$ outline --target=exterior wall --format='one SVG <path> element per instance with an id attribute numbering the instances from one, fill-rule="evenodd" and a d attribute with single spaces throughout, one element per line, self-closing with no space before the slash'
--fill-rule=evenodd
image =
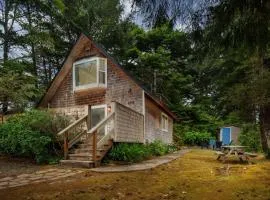
<path id="1" fill-rule="evenodd" d="M 59 115 L 67 116 L 71 118 L 71 121 L 74 121 L 82 117 L 88 113 L 88 106 L 86 105 L 78 105 L 80 106 L 75 106 L 60 108 L 51 108 L 50 110 L 55 113 Z"/>
<path id="2" fill-rule="evenodd" d="M 240 128 L 232 126 L 231 129 L 231 141 L 232 139 L 234 144 L 238 144 L 239 143 L 238 138 L 241 130 L 240 129 Z"/>
<path id="3" fill-rule="evenodd" d="M 107 61 L 107 88 L 96 88 L 88 89 L 81 91 L 73 91 L 72 66 L 75 61 L 85 57 L 96 56 L 105 57 L 91 42 L 90 40 L 84 39 L 82 43 L 77 46 L 72 55 L 69 56 L 68 60 L 63 67 L 65 67 L 69 69 L 68 73 L 59 86 L 56 91 L 56 92 L 50 101 L 48 106 L 51 108 L 61 108 L 62 110 L 67 109 L 71 107 L 81 106 L 85 106 L 85 109 L 88 109 L 87 106 L 92 105 L 108 104 L 113 101 L 116 101 L 140 113 L 143 113 L 143 102 L 142 98 L 143 90 L 132 80 L 117 66 L 108 58 Z"/>
<path id="4" fill-rule="evenodd" d="M 173 120 L 169 115 L 168 118 L 168 124 L 169 128 L 168 132 L 166 131 L 161 130 L 161 118 L 162 110 L 149 99 L 150 98 L 145 97 L 145 141 L 148 142 L 152 142 L 155 140 L 160 140 L 166 143 L 172 143 L 173 139 Z"/>
<path id="5" fill-rule="evenodd" d="M 117 142 L 130 142 L 137 143 L 135 142 L 143 143 L 144 141 L 144 117 L 141 113 L 136 112 L 128 107 L 122 105 L 118 103 L 115 103 L 114 107 L 116 115 L 115 116 L 115 132 L 114 141 Z"/>
<path id="6" fill-rule="evenodd" d="M 108 104 L 113 101 L 118 102 L 142 114 L 143 114 L 143 90 L 133 81 L 118 67 L 108 60 L 108 66 L 107 70 L 108 74 L 108 79 L 107 88 L 105 96 L 105 100 L 106 104 Z"/>

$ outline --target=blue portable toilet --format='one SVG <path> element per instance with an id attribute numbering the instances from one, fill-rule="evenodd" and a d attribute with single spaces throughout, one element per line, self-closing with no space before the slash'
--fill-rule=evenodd
<path id="1" fill-rule="evenodd" d="M 220 129 L 219 140 L 222 141 L 222 145 L 228 145 L 232 142 L 234 144 L 238 144 L 238 137 L 240 133 L 240 128 L 233 126 L 224 126 L 226 127 L 221 127 Z"/>

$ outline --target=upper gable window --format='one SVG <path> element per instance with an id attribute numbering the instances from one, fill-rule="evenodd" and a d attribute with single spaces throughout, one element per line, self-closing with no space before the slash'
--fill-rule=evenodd
<path id="1" fill-rule="evenodd" d="M 96 87 L 106 87 L 107 83 L 107 58 L 93 57 L 91 58 L 84 59 L 78 61 L 73 64 L 73 86 L 74 90 L 82 89 L 86 89 Z"/>

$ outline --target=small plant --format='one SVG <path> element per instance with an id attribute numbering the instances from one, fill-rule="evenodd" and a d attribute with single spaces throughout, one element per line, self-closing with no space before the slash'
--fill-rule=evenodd
<path id="1" fill-rule="evenodd" d="M 142 144 L 135 144 L 119 143 L 113 147 L 109 154 L 109 158 L 116 161 L 117 161 L 136 162 L 141 161 L 146 158 L 150 155 L 148 151 L 144 145 Z"/>
<path id="2" fill-rule="evenodd" d="M 162 141 L 157 140 L 155 141 L 154 142 L 149 144 L 148 147 L 152 155 L 157 156 L 161 156 L 167 153 L 168 153 L 169 148 L 168 147 L 168 146 L 161 142 Z"/>
<path id="3" fill-rule="evenodd" d="M 129 143 L 131 144 L 125 143 L 121 143 L 117 144 L 113 147 L 109 153 L 107 158 L 106 159 L 117 161 L 131 162 L 132 163 L 141 161 L 149 158 L 153 156 L 159 156 L 172 152 L 176 150 L 176 147 L 172 145 L 165 144 L 160 141 L 153 141 L 155 142 L 149 144 Z"/>

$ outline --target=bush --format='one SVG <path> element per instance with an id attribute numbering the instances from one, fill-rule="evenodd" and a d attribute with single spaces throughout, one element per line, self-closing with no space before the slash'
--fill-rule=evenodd
<path id="1" fill-rule="evenodd" d="M 136 162 L 140 161 L 144 159 L 149 156 L 149 153 L 145 146 L 142 144 L 134 144 L 120 143 L 114 146 L 113 147 L 109 153 L 109 159 L 117 161 Z"/>
<path id="2" fill-rule="evenodd" d="M 50 137 L 41 135 L 39 132 L 29 129 L 29 127 L 26 127 L 20 124 L 8 123 L 4 123 L 0 128 L 0 152 L 16 156 L 24 156 L 34 158 L 38 163 L 43 162 L 45 161 L 48 155 L 48 151 L 47 147 L 52 141 Z"/>
<path id="3" fill-rule="evenodd" d="M 186 132 L 184 136 L 184 143 L 190 145 L 200 145 L 204 143 L 208 143 L 212 138 L 210 133 L 206 132 L 188 131 L 190 132 Z"/>
<path id="4" fill-rule="evenodd" d="M 31 129 L 31 130 L 36 131 L 43 135 L 46 135 L 52 138 L 55 138 L 57 132 L 61 130 L 65 127 L 66 127 L 70 120 L 66 117 L 55 115 L 52 112 L 39 110 L 30 110 L 30 111 L 20 114 L 15 115 L 11 117 L 6 121 L 9 123 L 16 124 L 20 124 Z"/>
<path id="5" fill-rule="evenodd" d="M 31 110 L 31 111 L 16 115 L 8 119 L 7 122 L 0 126 L 0 152 L 8 154 L 14 156 L 22 156 L 29 157 L 35 159 L 37 163 L 48 162 L 54 157 L 55 157 L 57 152 L 53 150 L 55 145 L 56 139 L 56 133 L 66 125 L 67 119 L 55 116 L 51 113 L 44 111 L 35 110 Z M 65 121 L 65 125 L 61 124 Z"/>
<path id="6" fill-rule="evenodd" d="M 110 151 L 107 158 L 108 159 L 112 160 L 117 161 L 131 162 L 132 163 L 141 161 L 149 158 L 153 156 L 159 156 L 175 151 L 176 149 L 173 145 L 169 145 L 165 144 L 160 141 L 155 141 L 152 143 L 148 144 L 144 145 L 144 144 L 133 143 L 127 144 L 129 143 L 119 143 L 114 146 L 113 147 Z"/>
<path id="7" fill-rule="evenodd" d="M 260 140 L 259 129 L 257 125 L 249 124 L 245 124 L 247 125 L 242 126 L 240 134 L 238 139 L 242 146 L 248 146 L 247 151 L 253 151 L 258 152 L 256 151 L 261 151 L 261 149 L 262 149 Z"/>
<path id="8" fill-rule="evenodd" d="M 163 155 L 177 150 L 175 146 L 173 145 L 164 144 L 162 141 L 157 140 L 152 143 L 148 144 L 148 146 L 147 146 L 151 154 L 151 155 L 156 156 L 161 156 Z"/>

